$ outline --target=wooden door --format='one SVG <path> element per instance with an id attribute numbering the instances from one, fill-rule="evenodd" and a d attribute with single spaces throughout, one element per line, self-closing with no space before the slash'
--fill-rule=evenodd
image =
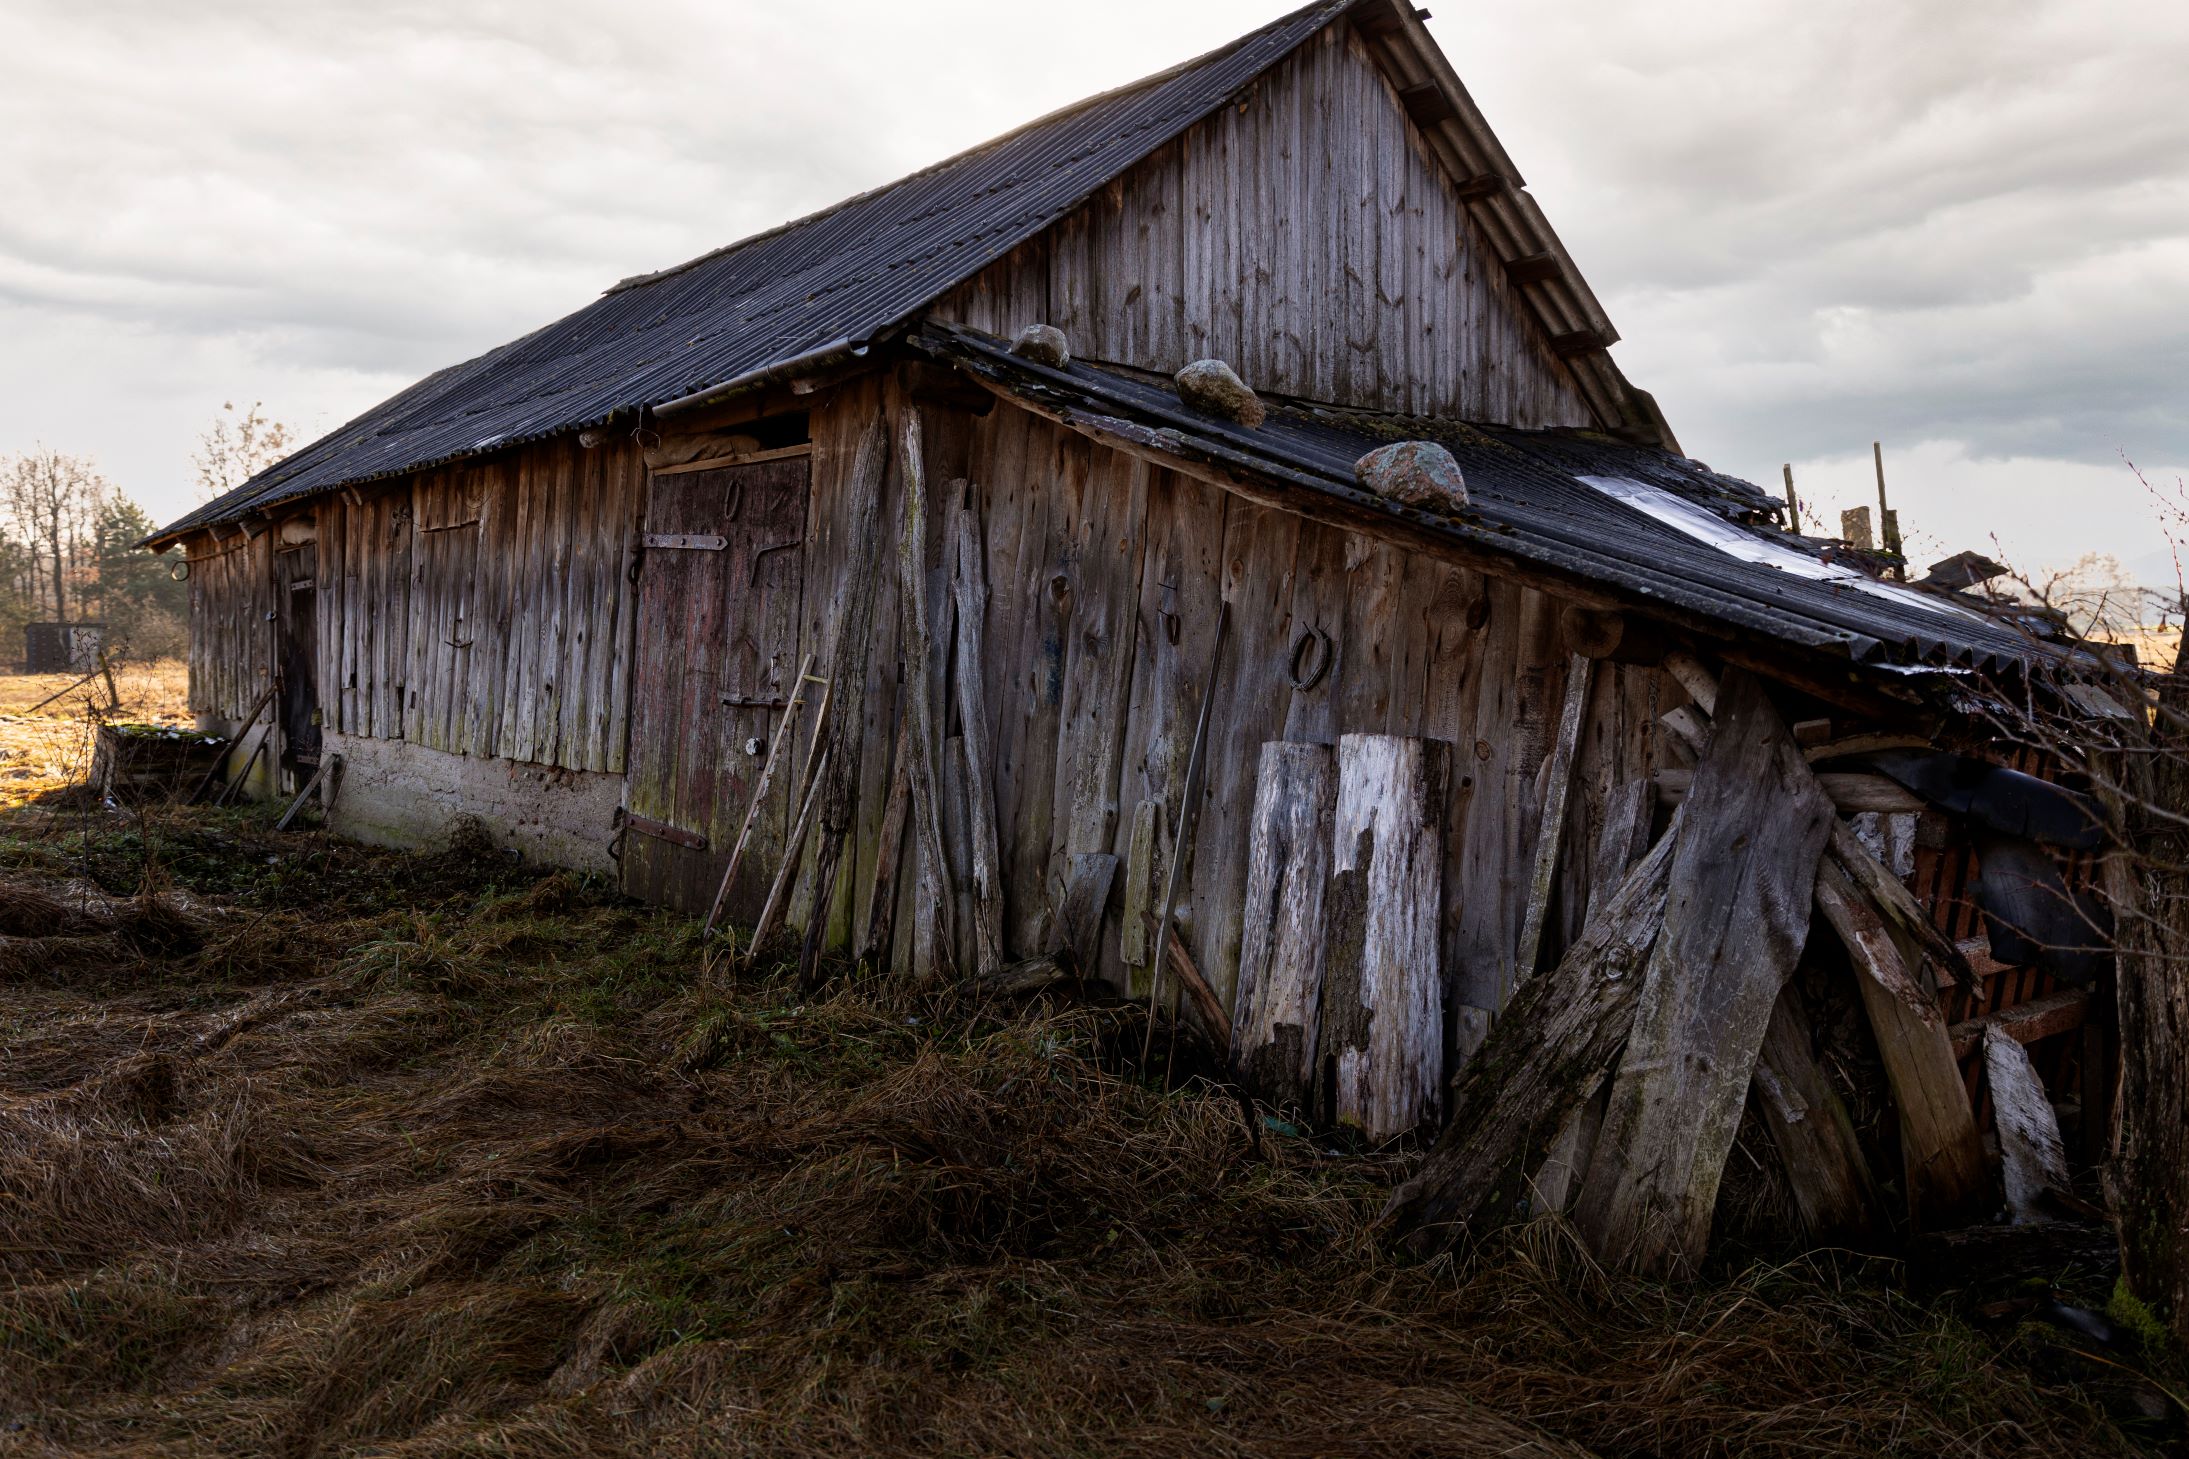
<path id="1" fill-rule="evenodd" d="M 650 480 L 641 575 L 622 873 L 625 889 L 638 897 L 702 914 L 711 902 L 796 675 L 809 462 L 803 456 L 706 470 L 658 473 Z M 727 906 L 732 919 L 753 919 L 777 866 L 797 760 L 789 745 Z"/>
<path id="2" fill-rule="evenodd" d="M 317 765 L 321 750 L 321 721 L 317 692 L 317 637 L 316 544 L 306 543 L 276 554 L 276 563 L 286 566 L 279 607 L 280 709 L 282 765 L 299 783 Z"/>

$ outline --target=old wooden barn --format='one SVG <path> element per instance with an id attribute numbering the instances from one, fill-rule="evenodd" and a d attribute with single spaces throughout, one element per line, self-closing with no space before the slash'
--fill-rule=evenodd
<path id="1" fill-rule="evenodd" d="M 2092 1149 L 2112 1055 L 2087 993 L 2107 967 L 2025 913 L 2035 886 L 2075 899 L 2095 833 L 2045 757 L 2003 743 L 1976 703 L 2072 655 L 1952 582 L 1909 584 L 1891 559 L 1802 536 L 1780 500 L 1682 455 L 1656 405 L 1612 363 L 1613 326 L 1415 11 L 1391 0 L 1333 0 L 842 204 L 670 269 L 625 280 L 571 316 L 417 384 L 160 534 L 190 561 L 193 706 L 261 793 L 292 793 L 319 772 L 331 825 L 366 840 L 425 843 L 466 817 L 530 859 L 615 872 L 632 894 L 706 914 L 749 824 L 723 909 L 916 978 L 1048 965 L 1129 990 L 1186 987 L 1260 1092 L 1383 1140 L 1467 1111 L 1478 1171 L 1414 1193 L 1425 1221 L 1467 1221 L 1492 1208 L 1572 1206 L 1603 1244 L 1664 1266 L 1700 1251 L 1741 1121 L 1761 1122 L 1812 1232 L 1979 1218 L 1999 1202 L 1991 1084 L 2037 1089 L 2061 1159 Z M 1877 1079 L 1836 1085 L 1838 1054 Z"/>

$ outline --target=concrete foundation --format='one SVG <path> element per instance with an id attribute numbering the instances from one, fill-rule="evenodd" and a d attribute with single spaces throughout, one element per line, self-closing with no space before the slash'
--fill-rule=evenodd
<path id="1" fill-rule="evenodd" d="M 443 839 L 459 818 L 472 817 L 499 843 L 515 849 L 529 862 L 607 873 L 615 867 L 607 853 L 624 787 L 623 776 L 450 754 L 406 742 L 352 736 L 327 731 L 322 752 L 342 756 L 341 782 L 328 820 L 333 831 L 366 843 L 402 847 L 428 845 Z"/>

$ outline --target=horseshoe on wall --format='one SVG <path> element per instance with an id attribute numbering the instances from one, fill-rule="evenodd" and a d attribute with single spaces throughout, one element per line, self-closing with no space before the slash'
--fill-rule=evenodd
<path id="1" fill-rule="evenodd" d="M 1334 643 L 1330 635 L 1316 627 L 1309 627 L 1300 634 L 1293 644 L 1288 670 L 1289 681 L 1296 691 L 1305 692 L 1312 690 L 1326 677 L 1334 658 Z"/>

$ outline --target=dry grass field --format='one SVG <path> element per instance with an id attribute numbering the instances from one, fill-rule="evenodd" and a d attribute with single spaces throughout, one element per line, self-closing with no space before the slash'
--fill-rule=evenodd
<path id="1" fill-rule="evenodd" d="M 17 808 L 80 781 L 89 766 L 93 732 L 92 708 L 106 713 L 109 701 L 105 683 L 98 679 L 78 686 L 77 676 L 0 674 L 0 811 Z M 116 720 L 185 725 L 193 721 L 186 707 L 187 669 L 183 661 L 173 659 L 116 668 L 113 687 L 121 703 L 107 716 Z"/>
<path id="2" fill-rule="evenodd" d="M 601 883 L 515 865 L 482 841 L 406 856 L 273 829 L 264 809 L 113 811 L 50 789 L 60 754 L 44 720 L 7 719 L 0 734 L 49 789 L 0 813 L 0 1449 L 7 1455 L 1582 1455 L 2094 1455 L 2157 1451 L 2182 1435 L 2158 1381 L 2179 1390 L 2170 1356 L 2126 1353 L 2028 1318 L 2052 1288 L 1910 1293 L 1908 1267 L 1847 1254 L 1732 1259 L 1693 1288 L 1609 1281 L 1546 1222 L 1458 1259 L 1409 1264 L 1388 1254 L 1373 1221 L 1407 1154 L 1354 1155 L 1274 1126 L 1250 1149 L 1235 1102 L 1200 1075 L 1190 1047 L 1141 1069 L 1138 1013 L 1102 1003 L 1002 1004 L 851 977 L 807 990 L 785 973 L 707 974 L 691 922 L 627 903 Z M 2066 1296 L 2102 1307 L 2106 1290 L 2060 1270 Z M 140 693 L 146 714 L 173 711 L 152 677 Z"/>

